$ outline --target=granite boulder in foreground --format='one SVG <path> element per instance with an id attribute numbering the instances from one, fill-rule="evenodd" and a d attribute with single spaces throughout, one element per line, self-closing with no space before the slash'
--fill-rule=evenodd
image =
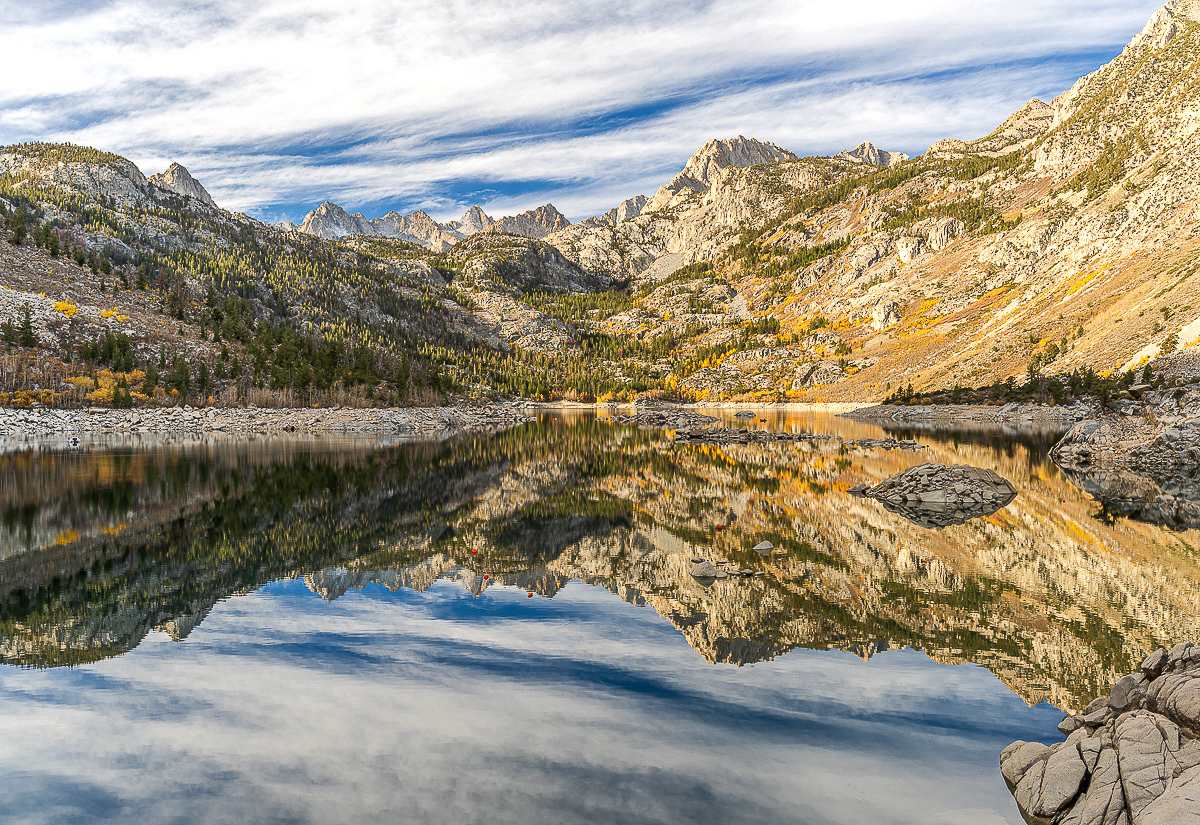
<path id="1" fill-rule="evenodd" d="M 1080 714 L 1068 715 L 1058 727 L 1068 738 L 1054 746 L 1020 741 L 1007 746 L 1000 757 L 1001 772 L 1025 820 L 1036 825 L 1200 825 L 1200 647 L 1181 642 L 1168 652 L 1160 648 L 1143 662 L 1139 671 L 1120 678 L 1108 696 L 1096 699 Z"/>
<path id="2" fill-rule="evenodd" d="M 963 465 L 922 464 L 913 467 L 874 486 L 860 485 L 850 488 L 849 493 L 879 500 L 885 508 L 923 526 L 938 527 L 964 523 L 968 519 L 989 515 L 1012 501 L 1017 492 L 1011 483 L 991 470 Z"/>

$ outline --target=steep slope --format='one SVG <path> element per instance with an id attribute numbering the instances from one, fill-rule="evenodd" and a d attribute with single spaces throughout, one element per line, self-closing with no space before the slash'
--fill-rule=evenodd
<path id="1" fill-rule="evenodd" d="M 938 141 L 925 155 L 882 168 L 845 158 L 786 160 L 764 167 L 726 168 L 703 196 L 693 195 L 660 214 L 651 211 L 615 227 L 572 227 L 548 239 L 584 266 L 639 280 L 635 307 L 591 322 L 596 329 L 635 330 L 649 340 L 676 335 L 671 381 L 692 394 L 725 397 L 751 392 L 810 399 L 879 398 L 907 383 L 922 388 L 981 385 L 1090 368 L 1104 371 L 1142 363 L 1169 340 L 1185 347 L 1200 334 L 1200 171 L 1193 162 L 1200 145 L 1200 4 L 1175 0 L 1162 8 L 1119 56 L 1049 104 L 1033 99 L 982 139 Z"/>
<path id="2" fill-rule="evenodd" d="M 551 340 L 536 359 L 518 350 L 520 340 L 535 345 L 539 328 L 562 328 L 562 322 L 532 305 L 526 293 L 562 294 L 609 287 L 609 280 L 587 273 L 539 241 L 491 232 L 456 258 L 439 256 L 425 247 L 438 239 L 436 224 L 423 215 L 388 217 L 396 229 L 412 233 L 412 242 L 362 232 L 364 219 L 326 203 L 310 217 L 351 234 L 335 244 L 309 234 L 272 227 L 150 183 L 133 164 L 118 156 L 74 146 L 31 144 L 0 149 L 0 286 L 0 334 L 10 350 L 11 369 L 0 372 L 0 403 L 85 404 L 259 403 L 291 405 L 436 401 L 450 391 L 491 395 L 498 391 L 546 396 L 572 384 L 598 388 L 616 386 L 598 362 L 578 357 L 569 365 L 551 365 L 573 330 Z M 470 272 L 483 273 L 467 292 L 456 280 L 470 256 Z"/>

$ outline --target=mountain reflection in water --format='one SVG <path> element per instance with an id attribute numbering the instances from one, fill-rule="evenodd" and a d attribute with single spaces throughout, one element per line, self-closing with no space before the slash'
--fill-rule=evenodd
<path id="1" fill-rule="evenodd" d="M 666 432 L 608 425 L 579 414 L 543 420 L 501 434 L 457 443 L 380 446 L 370 442 L 217 440 L 184 448 L 23 452 L 0 456 L 3 524 L 0 534 L 0 656 L 8 663 L 43 667 L 91 662 L 131 650 L 154 628 L 184 639 L 218 601 L 280 579 L 299 577 L 326 600 L 367 584 L 423 590 L 442 578 L 456 581 L 474 595 L 501 584 L 552 597 L 571 579 L 601 586 L 632 604 L 652 606 L 706 661 L 742 664 L 766 660 L 798 647 L 869 651 L 909 645 L 944 663 L 973 662 L 987 667 L 1027 701 L 1078 709 L 1161 642 L 1196 637 L 1199 570 L 1192 534 L 1130 521 L 1097 519 L 1097 507 L 1030 444 L 921 432 L 918 452 L 848 449 L 833 441 L 715 446 L 676 446 Z M 932 461 L 990 467 L 1019 487 L 1017 500 L 989 516 L 934 531 L 844 491 L 858 482 L 876 482 L 912 465 Z M 766 425 L 834 431 L 848 438 L 877 435 L 878 429 L 833 418 L 780 417 Z M 688 575 L 697 558 L 765 574 L 702 585 Z M 777 549 L 766 557 L 750 549 L 764 539 Z"/>
<path id="2" fill-rule="evenodd" d="M 381 444 L 378 440 L 209 440 L 191 445 L 86 445 L 0 455 L 0 766 L 14 790 L 0 794 L 0 820 L 22 822 L 71 820 L 74 804 L 114 820 L 176 821 L 164 814 L 173 798 L 194 820 L 221 821 L 239 800 L 276 799 L 265 821 L 353 821 L 389 809 L 379 788 L 358 788 L 335 764 L 352 764 L 376 778 L 415 782 L 445 804 L 429 800 L 379 821 L 482 822 L 485 799 L 503 802 L 492 821 L 1018 822 L 995 767 L 998 750 L 1013 739 L 1052 736 L 1060 716 L 1048 705 L 1027 708 L 971 662 L 990 671 L 1030 705 L 1042 702 L 1078 710 L 1161 642 L 1198 637 L 1196 533 L 1111 516 L 1044 457 L 1053 437 L 983 432 L 914 434 L 927 449 L 914 452 L 846 448 L 836 440 L 722 446 L 675 445 L 669 433 L 597 422 L 589 413 L 561 414 L 490 437 L 436 444 Z M 933 530 L 846 491 L 919 463 L 989 466 L 1021 491 L 1013 502 L 988 516 Z M 105 771 L 180 758 L 199 773 L 168 795 L 104 786 Z M 878 428 L 823 416 L 771 415 L 747 425 L 879 437 Z M 312 789 L 324 782 L 362 798 L 343 817 Z M 751 574 L 701 583 L 689 575 L 697 559 Z M 373 725 L 412 739 L 411 752 L 375 740 Z M 345 736 L 367 736 L 366 752 L 347 754 Z M 446 776 L 471 770 L 471 796 Z"/>

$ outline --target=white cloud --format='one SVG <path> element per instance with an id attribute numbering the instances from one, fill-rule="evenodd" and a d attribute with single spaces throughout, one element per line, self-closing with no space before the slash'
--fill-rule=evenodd
<path id="1" fill-rule="evenodd" d="M 265 0 L 259 3 L 122 0 L 76 5 L 50 4 L 40 17 L 23 2 L 0 1 L 0 49 L 8 65 L 38 68 L 10 74 L 0 88 L 0 142 L 29 139 L 71 140 L 121 152 L 151 171 L 179 159 L 201 178 L 223 205 L 264 215 L 328 197 L 351 207 L 376 204 L 428 205 L 440 217 L 460 210 L 470 189 L 496 189 L 489 207 L 524 208 L 551 198 L 575 218 L 590 214 L 669 176 L 706 138 L 741 133 L 774 140 L 802 154 L 833 151 L 868 138 L 889 148 L 919 151 L 939 136 L 983 134 L 1030 95 L 1058 93 L 1090 66 L 1087 54 L 1114 54 L 1148 18 L 1157 2 L 1041 2 L 859 2 L 851 15 L 836 5 L 812 0 L 763 0 L 750 12 L 739 0 L 636 0 L 625 4 L 515 0 L 341 0 Z"/>

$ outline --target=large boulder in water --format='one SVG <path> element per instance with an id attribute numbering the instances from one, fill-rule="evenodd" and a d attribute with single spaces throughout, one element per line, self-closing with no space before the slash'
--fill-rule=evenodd
<path id="1" fill-rule="evenodd" d="M 872 487 L 852 490 L 856 494 L 878 500 L 888 509 L 923 526 L 938 527 L 964 523 L 967 519 L 990 515 L 1013 500 L 1017 491 L 1012 484 L 992 470 L 962 465 L 922 464 L 911 468 Z"/>
<path id="2" fill-rule="evenodd" d="M 1000 759 L 1001 773 L 1027 822 L 1051 825 L 1200 825 L 1200 648 L 1184 642 L 1168 652 L 1161 649 L 1150 655 L 1137 672 L 1119 679 L 1109 696 L 1096 699 L 1080 714 L 1068 715 L 1059 726 L 1067 740 L 1049 747 L 1039 743 L 1016 742 L 1004 749 Z"/>

